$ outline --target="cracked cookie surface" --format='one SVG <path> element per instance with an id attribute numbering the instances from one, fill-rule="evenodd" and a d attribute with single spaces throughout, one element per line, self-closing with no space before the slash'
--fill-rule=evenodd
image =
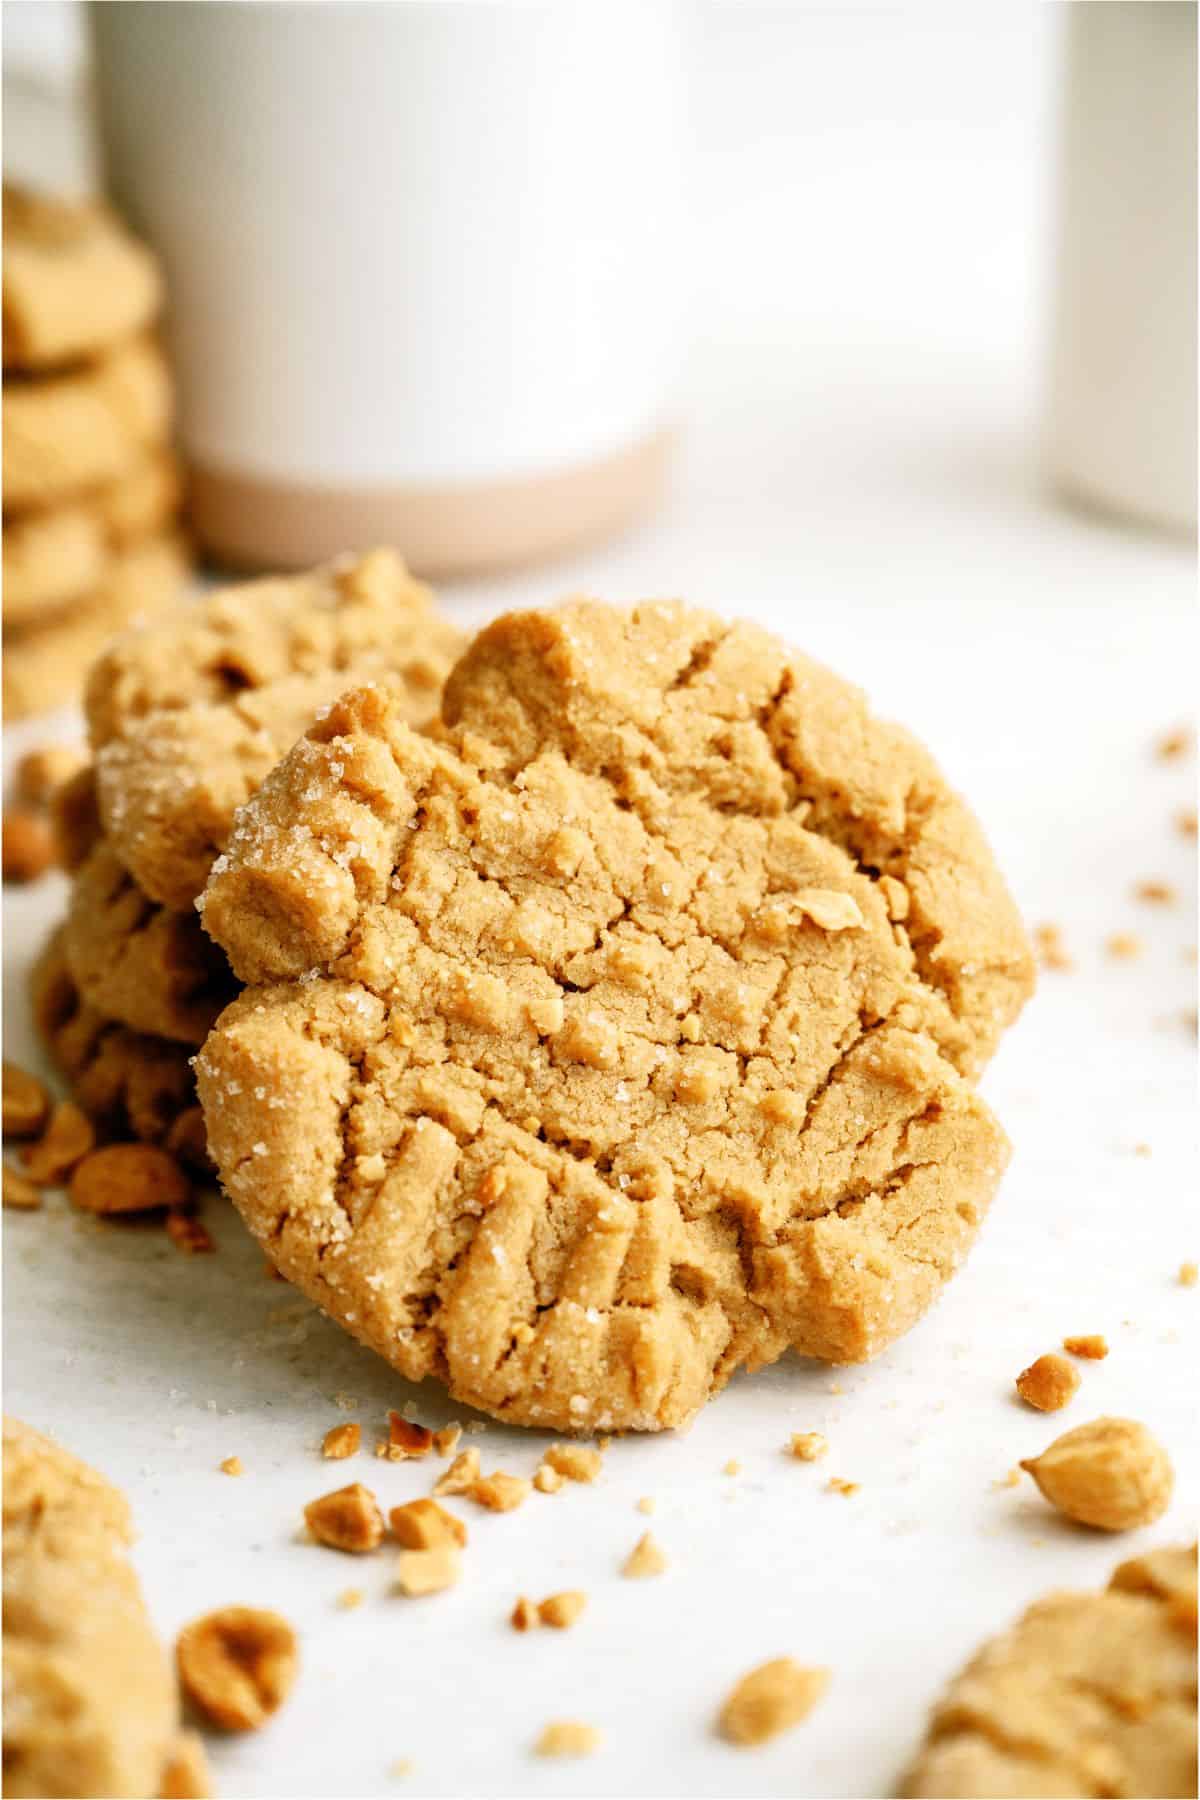
<path id="1" fill-rule="evenodd" d="M 320 710 L 353 682 L 387 672 L 395 681 L 398 704 L 411 724 L 421 726 L 437 716 L 443 680 L 462 644 L 460 633 L 435 611 L 428 588 L 413 580 L 394 553 L 379 551 L 304 575 L 258 581 L 223 590 L 174 620 L 120 640 L 94 667 L 85 699 L 101 820 L 117 853 L 149 897 L 178 911 L 190 910 L 230 832 L 234 813 Z"/>
<path id="2" fill-rule="evenodd" d="M 908 1800 L 967 1800 L 971 1797 L 1129 1796 L 1173 1800 L 1196 1793 L 1197 1763 L 1196 1551 L 1194 1547 L 1154 1551 L 1120 1565 L 1104 1593 L 1056 1593 L 1034 1604 L 1010 1631 L 986 1645 L 955 1680 L 934 1712 L 928 1740 L 901 1788 Z"/>
<path id="3" fill-rule="evenodd" d="M 757 1367 L 791 1348 L 836 1362 L 868 1358 L 913 1323 L 965 1255 L 1007 1159 L 1004 1135 L 969 1083 L 1031 985 L 1025 936 L 976 824 L 911 738 L 872 719 L 856 690 L 756 630 L 662 603 L 626 612 L 584 604 L 500 620 L 477 639 L 448 680 L 440 733 L 417 736 L 384 684 L 349 693 L 297 744 L 244 809 L 203 897 L 204 921 L 250 989 L 223 1015 L 196 1065 L 211 1149 L 227 1191 L 285 1274 L 410 1378 L 437 1375 L 458 1398 L 511 1421 L 564 1428 L 657 1428 L 681 1423 L 740 1366 Z"/>
<path id="4" fill-rule="evenodd" d="M 134 1535 L 125 1499 L 101 1476 L 24 1423 L 6 1417 L 3 1427 L 4 1791 L 11 1796 L 82 1795 L 157 1796 L 178 1729 L 179 1708 L 174 1678 L 147 1616 L 137 1579 L 125 1552 Z"/>

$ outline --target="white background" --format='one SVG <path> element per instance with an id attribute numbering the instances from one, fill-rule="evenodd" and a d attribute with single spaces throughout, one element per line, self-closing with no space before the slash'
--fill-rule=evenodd
<path id="1" fill-rule="evenodd" d="M 1194 764 L 1155 761 L 1153 740 L 1192 712 L 1196 646 L 1192 558 L 1183 548 L 1056 508 L 1038 482 L 1036 428 L 1050 217 L 1058 15 L 1050 8 L 768 10 L 742 5 L 698 14 L 696 52 L 702 273 L 681 460 L 669 505 L 643 532 L 571 564 L 448 595 L 466 619 L 583 588 L 616 600 L 666 592 L 763 620 L 839 668 L 925 737 L 981 813 L 1029 920 L 1059 923 L 1076 968 L 1049 975 L 984 1082 L 1016 1146 L 1011 1170 L 970 1263 L 926 1321 L 873 1367 L 839 1372 L 792 1362 L 734 1384 L 683 1436 L 614 1444 L 602 1480 L 495 1518 L 461 1505 L 472 1531 L 461 1588 L 418 1603 L 389 1594 L 390 1555 L 359 1562 L 298 1541 L 299 1509 L 341 1479 L 364 1478 L 388 1505 L 428 1490 L 427 1465 L 321 1464 L 313 1446 L 338 1417 L 361 1418 L 368 1442 L 410 1390 L 276 1281 L 218 1200 L 206 1212 L 222 1243 L 217 1257 L 185 1260 L 155 1230 L 95 1226 L 54 1199 L 41 1215 L 5 1217 L 5 1404 L 95 1462 L 129 1490 L 142 1532 L 136 1559 L 162 1633 L 224 1600 L 278 1606 L 301 1632 L 304 1672 L 290 1704 L 261 1735 L 212 1747 L 223 1795 L 887 1795 L 940 1685 L 978 1643 L 1049 1586 L 1098 1584 L 1121 1555 L 1194 1531 L 1199 1476 L 1193 1398 L 1199 1292 L 1176 1284 L 1178 1263 L 1200 1252 L 1193 1139 L 1194 857 L 1171 817 L 1194 799 Z M 1154 1530 L 1113 1541 L 1060 1524 L 1030 1486 L 995 1486 L 1016 1459 L 1101 1411 L 1140 1417 L 1169 1445 L 1181 1479 L 1173 1513 Z M 806 1724 L 762 1750 L 738 1753 L 713 1738 L 712 1717 L 731 1681 L 756 1662 L 784 1652 L 832 1668 L 830 1694 Z M 1041 1419 L 1012 1398 L 1017 1370 L 1071 1331 L 1105 1331 L 1113 1347 L 1060 1420 Z M 5 1055 L 33 1061 L 22 985 L 31 953 L 62 901 L 56 880 L 6 899 Z M 515 1636 L 505 1622 L 514 1597 L 579 1586 L 591 1605 L 574 1632 Z M 549 1718 L 581 1718 L 603 1729 L 602 1752 L 580 1764 L 539 1763 L 529 1745 Z M 487 1465 L 531 1472 L 543 1440 L 490 1426 L 476 1439 Z M 649 1523 L 671 1559 L 659 1582 L 625 1583 L 618 1564 Z M 824 1430 L 830 1458 L 811 1468 L 781 1454 L 789 1433 Z M 1151 875 L 1180 888 L 1175 907 L 1137 906 L 1130 888 Z M 1140 962 L 1106 960 L 1102 940 L 1118 928 L 1144 935 Z M 431 1425 L 462 1414 L 422 1389 L 418 1414 Z M 823 1491 L 830 1474 L 863 1483 L 850 1500 Z M 359 1611 L 336 1610 L 345 1585 L 368 1590 Z M 231 1452 L 247 1464 L 241 1482 L 215 1472 Z M 10 735 L 9 747 L 47 737 L 45 724 Z M 633 1509 L 641 1494 L 658 1497 L 653 1521 Z"/>

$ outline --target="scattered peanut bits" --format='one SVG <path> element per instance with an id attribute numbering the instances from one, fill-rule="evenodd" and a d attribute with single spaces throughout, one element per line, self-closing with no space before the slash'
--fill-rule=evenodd
<path id="1" fill-rule="evenodd" d="M 216 1243 L 202 1222 L 190 1208 L 170 1208 L 165 1221 L 166 1235 L 176 1248 L 188 1255 L 215 1253 Z"/>
<path id="2" fill-rule="evenodd" d="M 522 1505 L 532 1491 L 532 1484 L 530 1480 L 499 1471 L 490 1475 L 476 1479 L 468 1490 L 469 1498 L 491 1511 L 504 1512 L 513 1510 Z"/>
<path id="3" fill-rule="evenodd" d="M 436 1548 L 403 1550 L 397 1560 L 396 1581 L 399 1588 L 406 1596 L 415 1597 L 442 1591 L 456 1584 L 461 1577 L 461 1558 L 458 1550 L 450 1545 L 443 1545 Z"/>
<path id="4" fill-rule="evenodd" d="M 456 1449 L 462 1434 L 462 1428 L 457 1422 L 433 1432 L 433 1445 L 437 1454 L 443 1458 L 452 1456 Z"/>
<path id="5" fill-rule="evenodd" d="M 46 807 L 60 788 L 87 764 L 88 758 L 83 746 L 46 745 L 32 748 L 21 757 L 15 770 L 15 788 L 21 800 L 34 807 Z"/>
<path id="6" fill-rule="evenodd" d="M 22 806 L 10 810 L 4 814 L 1 828 L 0 851 L 4 884 L 27 884 L 41 877 L 55 862 L 55 843 L 50 821 L 41 813 Z"/>
<path id="7" fill-rule="evenodd" d="M 1044 1497 L 1067 1516 L 1083 1524 L 1105 1531 L 1124 1531 L 1153 1523 L 1168 1509 L 1174 1486 L 1174 1471 L 1166 1452 L 1144 1425 L 1130 1419 L 1103 1417 L 1061 1435 L 1037 1458 L 1023 1460 L 1020 1466 L 1032 1474 Z"/>
<path id="8" fill-rule="evenodd" d="M 1142 940 L 1136 933 L 1124 931 L 1111 934 L 1106 941 L 1105 948 L 1108 955 L 1115 960 L 1134 960 L 1142 954 L 1144 946 Z"/>
<path id="9" fill-rule="evenodd" d="M 792 1458 L 806 1462 L 815 1462 L 825 1456 L 828 1450 L 828 1441 L 821 1432 L 793 1433 L 790 1442 L 789 1448 Z"/>
<path id="10" fill-rule="evenodd" d="M 470 1447 L 458 1454 L 436 1482 L 433 1489 L 434 1495 L 443 1496 L 469 1493 L 478 1479 L 480 1471 L 480 1455 L 476 1448 Z"/>
<path id="11" fill-rule="evenodd" d="M 1074 967 L 1073 961 L 1066 951 L 1062 937 L 1061 928 L 1055 924 L 1047 923 L 1035 927 L 1032 933 L 1035 951 L 1041 966 L 1049 970 L 1066 971 Z"/>
<path id="12" fill-rule="evenodd" d="M 590 1755 L 600 1747 L 601 1735 L 595 1727 L 576 1721 L 555 1721 L 545 1726 L 535 1745 L 535 1754 L 544 1757 L 566 1757 Z"/>
<path id="13" fill-rule="evenodd" d="M 35 1136 L 42 1130 L 50 1111 L 50 1097 L 44 1085 L 37 1077 L 15 1064 L 4 1060 L 2 1074 L 2 1117 L 4 1138 L 26 1139 Z"/>
<path id="14" fill-rule="evenodd" d="M 240 1457 L 236 1454 L 227 1457 L 220 1462 L 219 1471 L 231 1477 L 240 1477 L 246 1472 Z"/>
<path id="15" fill-rule="evenodd" d="M 70 1200 L 78 1209 L 102 1216 L 141 1212 L 162 1208 L 183 1210 L 190 1200 L 190 1185 L 180 1166 L 168 1152 L 144 1143 L 109 1144 L 82 1157 L 74 1168 L 69 1187 Z"/>
<path id="16" fill-rule="evenodd" d="M 448 1545 L 464 1547 L 468 1540 L 468 1530 L 464 1522 L 429 1498 L 419 1498 L 410 1502 L 393 1507 L 389 1515 L 389 1523 L 393 1536 L 407 1549 L 431 1549 Z"/>
<path id="17" fill-rule="evenodd" d="M 1069 1354 L 1087 1360 L 1102 1360 L 1109 1355 L 1109 1346 L 1106 1338 L 1101 1334 L 1083 1334 L 1064 1337 L 1062 1346 Z"/>
<path id="18" fill-rule="evenodd" d="M 1172 905 L 1177 898 L 1176 891 L 1172 885 L 1160 879 L 1152 878 L 1139 881 L 1135 886 L 1133 891 L 1135 899 L 1144 903 L 1166 905 Z"/>
<path id="19" fill-rule="evenodd" d="M 1039 1357 L 1017 1376 L 1015 1385 L 1022 1401 L 1040 1412 L 1057 1411 L 1066 1405 L 1080 1386 L 1080 1377 L 1073 1365 L 1058 1353 L 1049 1353 Z"/>
<path id="20" fill-rule="evenodd" d="M 40 1209 L 43 1203 L 42 1190 L 27 1177 L 5 1163 L 3 1167 L 3 1207 L 28 1211 Z"/>
<path id="21" fill-rule="evenodd" d="M 572 1590 L 550 1596 L 536 1605 L 523 1595 L 514 1606 L 510 1621 L 515 1630 L 524 1632 L 542 1625 L 560 1630 L 570 1628 L 586 1609 L 587 1597 L 583 1592 Z"/>
<path id="22" fill-rule="evenodd" d="M 725 1701 L 718 1718 L 718 1731 L 729 1742 L 744 1747 L 763 1743 L 802 1721 L 826 1692 L 829 1680 L 828 1669 L 802 1666 L 789 1656 L 766 1662 L 742 1677 Z"/>
<path id="23" fill-rule="evenodd" d="M 535 1472 L 533 1479 L 533 1485 L 539 1492 L 548 1494 L 560 1491 L 565 1484 L 564 1477 L 551 1467 L 543 1463 Z"/>
<path id="24" fill-rule="evenodd" d="M 1175 827 L 1180 835 L 1194 841 L 1198 835 L 1198 820 L 1197 809 L 1193 807 L 1181 809 L 1175 816 Z"/>
<path id="25" fill-rule="evenodd" d="M 257 1730 L 279 1708 L 292 1688 L 299 1664 L 296 1637 L 289 1623 L 275 1612 L 231 1605 L 208 1614 L 184 1628 L 176 1643 L 176 1659 L 181 1685 L 189 1700 L 213 1723 L 229 1731 Z"/>
<path id="26" fill-rule="evenodd" d="M 1200 1265 L 1193 1261 L 1186 1261 L 1180 1264 L 1178 1272 L 1178 1281 L 1180 1285 L 1189 1288 L 1195 1287 L 1200 1279 Z"/>
<path id="27" fill-rule="evenodd" d="M 653 1535 L 647 1531 L 638 1541 L 622 1565 L 621 1572 L 623 1576 L 636 1579 L 654 1577 L 664 1572 L 668 1566 L 668 1559 Z"/>
<path id="28" fill-rule="evenodd" d="M 356 1422 L 345 1422 L 329 1427 L 322 1440 L 322 1454 L 324 1458 L 334 1460 L 344 1460 L 356 1454 L 361 1446 L 361 1426 Z"/>
<path id="29" fill-rule="evenodd" d="M 376 1453 L 393 1461 L 423 1459 L 429 1455 L 434 1445 L 434 1434 L 430 1429 L 406 1419 L 398 1412 L 390 1410 L 388 1415 L 389 1433 L 387 1441 L 378 1445 Z"/>
<path id="30" fill-rule="evenodd" d="M 826 1484 L 826 1491 L 838 1494 L 844 1497 L 851 1497 L 860 1490 L 861 1483 L 838 1477 L 831 1477 Z"/>
<path id="31" fill-rule="evenodd" d="M 384 1521 L 374 1494 L 361 1483 L 354 1483 L 318 1498 L 304 1508 L 304 1517 L 310 1533 L 318 1543 L 348 1553 L 363 1553 L 376 1549 L 384 1537 Z"/>
<path id="32" fill-rule="evenodd" d="M 62 1182 L 72 1170 L 95 1146 L 95 1130 L 90 1119 L 72 1101 L 63 1101 L 56 1104 L 43 1136 L 23 1147 L 22 1155 L 29 1178 L 40 1185 L 55 1185 Z"/>
<path id="33" fill-rule="evenodd" d="M 1164 734 L 1156 743 L 1155 754 L 1161 760 L 1173 760 L 1183 757 L 1190 751 L 1193 739 L 1191 731 L 1186 728 L 1176 728 Z"/>
<path id="34" fill-rule="evenodd" d="M 570 1443 L 555 1443 L 547 1449 L 543 1457 L 543 1464 L 568 1480 L 583 1483 L 595 1482 L 602 1470 L 602 1457 L 599 1451 L 582 1445 Z"/>

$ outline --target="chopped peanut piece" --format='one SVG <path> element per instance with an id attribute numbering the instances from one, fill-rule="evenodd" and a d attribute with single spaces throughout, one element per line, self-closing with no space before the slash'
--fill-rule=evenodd
<path id="1" fill-rule="evenodd" d="M 581 1445 L 569 1443 L 558 1443 L 550 1446 L 544 1454 L 543 1463 L 568 1480 L 583 1483 L 593 1483 L 602 1471 L 602 1458 L 599 1451 Z"/>
<path id="2" fill-rule="evenodd" d="M 445 1590 L 458 1582 L 461 1576 L 461 1559 L 459 1551 L 452 1546 L 444 1545 L 433 1549 L 402 1551 L 397 1560 L 397 1584 L 403 1593 L 411 1597 L 421 1596 Z"/>
<path id="3" fill-rule="evenodd" d="M 736 1459 L 731 1459 L 723 1465 L 722 1473 L 728 1476 L 735 1476 L 741 1473 L 742 1467 L 741 1463 Z"/>
<path id="4" fill-rule="evenodd" d="M 433 1443 L 436 1453 L 442 1458 L 453 1456 L 462 1434 L 462 1426 L 455 1423 L 433 1432 Z"/>
<path id="5" fill-rule="evenodd" d="M 802 1666 L 789 1656 L 766 1662 L 744 1676 L 736 1685 L 724 1703 L 718 1718 L 718 1730 L 728 1741 L 741 1747 L 757 1745 L 794 1726 L 807 1716 L 826 1691 L 829 1680 L 828 1669 Z"/>
<path id="6" fill-rule="evenodd" d="M 256 1730 L 282 1705 L 294 1682 L 298 1664 L 296 1637 L 290 1625 L 276 1613 L 232 1605 L 199 1618 L 180 1633 L 175 1650 L 180 1681 L 187 1698 L 212 1722 L 228 1730 Z"/>
<path id="7" fill-rule="evenodd" d="M 807 915 L 820 929 L 832 932 L 859 927 L 864 923 L 862 912 L 854 897 L 841 891 L 813 888 L 798 889 L 790 895 L 791 903 L 801 915 Z"/>
<path id="8" fill-rule="evenodd" d="M 1063 1348 L 1070 1354 L 1086 1360 L 1102 1360 L 1109 1355 L 1109 1346 L 1106 1338 L 1099 1334 L 1084 1334 L 1064 1337 Z"/>
<path id="9" fill-rule="evenodd" d="M 857 1482 L 838 1477 L 831 1477 L 826 1484 L 826 1491 L 839 1494 L 844 1497 L 851 1497 L 859 1491 L 861 1484 Z"/>
<path id="10" fill-rule="evenodd" d="M 159 1800 L 207 1800 L 213 1791 L 205 1753 L 202 1741 L 195 1732 L 182 1732 L 169 1750 L 167 1761 L 160 1777 Z"/>
<path id="11" fill-rule="evenodd" d="M 314 1500 L 303 1511 L 310 1534 L 321 1544 L 349 1553 L 362 1553 L 376 1549 L 384 1536 L 384 1521 L 374 1494 L 361 1483 L 354 1483 Z"/>
<path id="12" fill-rule="evenodd" d="M 388 1415 L 389 1425 L 388 1452 L 391 1460 L 422 1459 L 429 1455 L 433 1445 L 433 1432 L 426 1427 L 409 1421 L 396 1411 L 390 1410 Z"/>
<path id="13" fill-rule="evenodd" d="M 538 1616 L 542 1624 L 557 1629 L 567 1629 L 575 1623 L 586 1607 L 586 1595 L 580 1591 L 568 1591 L 548 1597 L 538 1605 Z"/>
<path id="14" fill-rule="evenodd" d="M 186 1254 L 204 1254 L 216 1252 L 216 1243 L 202 1221 L 186 1208 L 173 1208 L 168 1211 L 165 1223 L 165 1229 L 168 1237 L 175 1246 Z"/>
<path id="15" fill-rule="evenodd" d="M 502 1471 L 497 1471 L 490 1475 L 477 1479 L 469 1490 L 469 1497 L 477 1503 L 492 1511 L 505 1512 L 516 1509 L 525 1501 L 532 1489 L 532 1483 L 524 1478 L 513 1476 Z"/>
<path id="16" fill-rule="evenodd" d="M 1200 1279 L 1200 1265 L 1193 1261 L 1185 1261 L 1180 1266 L 1178 1273 L 1179 1284 L 1187 1288 L 1195 1287 Z"/>
<path id="17" fill-rule="evenodd" d="M 15 787 L 20 798 L 32 807 L 43 808 L 47 806 L 58 789 L 88 763 L 87 753 L 79 746 L 47 745 L 30 749 L 19 760 L 15 773 Z"/>
<path id="18" fill-rule="evenodd" d="M 650 1496 L 643 1496 L 636 1502 L 637 1510 L 644 1515 L 652 1515 L 656 1509 L 656 1501 L 654 1497 Z"/>
<path id="19" fill-rule="evenodd" d="M 1174 887 L 1170 884 L 1159 879 L 1144 879 L 1135 885 L 1133 892 L 1136 899 L 1145 903 L 1167 905 L 1173 904 L 1177 897 Z"/>
<path id="20" fill-rule="evenodd" d="M 13 808 L 4 814 L 0 834 L 0 856 L 4 883 L 23 885 L 35 881 L 54 865 L 55 857 L 55 842 L 50 822 L 42 813 L 26 808 Z"/>
<path id="21" fill-rule="evenodd" d="M 61 1182 L 81 1160 L 93 1150 L 95 1143 L 95 1131 L 90 1119 L 72 1101 L 63 1101 L 56 1105 L 44 1134 L 40 1139 L 24 1146 L 22 1153 L 29 1178 L 42 1185 L 55 1185 Z"/>
<path id="22" fill-rule="evenodd" d="M 337 1460 L 344 1460 L 356 1454 L 361 1447 L 361 1426 L 356 1422 L 346 1422 L 329 1427 L 322 1440 L 322 1454 L 326 1459 Z"/>
<path id="23" fill-rule="evenodd" d="M 1022 1460 L 1021 1467 L 1032 1474 L 1044 1496 L 1063 1513 L 1078 1522 L 1101 1530 L 1122 1531 L 1153 1523 L 1167 1510 L 1174 1487 L 1174 1472 L 1166 1452 L 1148 1430 L 1136 1421 L 1104 1416 L 1060 1436 L 1037 1458 Z"/>
<path id="24" fill-rule="evenodd" d="M 525 1596 L 520 1596 L 515 1604 L 510 1619 L 511 1626 L 522 1633 L 536 1628 L 540 1623 L 538 1608 Z"/>
<path id="25" fill-rule="evenodd" d="M 546 1725 L 535 1744 L 535 1754 L 544 1757 L 563 1757 L 588 1755 L 594 1753 L 601 1743 L 600 1733 L 592 1726 L 577 1721 L 558 1721 Z"/>
<path id="26" fill-rule="evenodd" d="M 222 1460 L 219 1466 L 221 1472 L 232 1477 L 241 1477 L 245 1472 L 244 1466 L 239 1456 L 232 1455 Z"/>
<path id="27" fill-rule="evenodd" d="M 1016 1378 L 1016 1388 L 1022 1400 L 1035 1409 L 1044 1412 L 1057 1411 L 1066 1405 L 1078 1389 L 1080 1382 L 1078 1371 L 1061 1355 L 1050 1353 L 1040 1357 Z"/>
<path id="28" fill-rule="evenodd" d="M 1018 1465 L 1009 1469 L 1005 1476 L 996 1480 L 994 1485 L 999 1488 L 1013 1488 L 1020 1485 L 1022 1474 L 1022 1470 Z"/>
<path id="29" fill-rule="evenodd" d="M 341 1610 L 353 1610 L 361 1606 L 365 1599 L 365 1590 L 357 1587 L 347 1587 L 341 1591 L 337 1597 L 337 1604 Z"/>
<path id="30" fill-rule="evenodd" d="M 464 1522 L 429 1498 L 419 1498 L 391 1509 L 389 1516 L 391 1532 L 406 1549 L 429 1549 L 448 1544 L 464 1547 L 468 1540 L 468 1531 Z"/>
<path id="31" fill-rule="evenodd" d="M 1111 934 L 1106 941 L 1105 948 L 1108 955 L 1115 960 L 1133 960 L 1141 955 L 1144 947 L 1141 938 L 1135 933 L 1124 931 Z"/>
<path id="32" fill-rule="evenodd" d="M 667 1558 L 652 1534 L 647 1532 L 638 1541 L 622 1566 L 621 1572 L 625 1577 L 639 1579 L 654 1577 L 665 1571 L 668 1566 Z"/>
<path id="33" fill-rule="evenodd" d="M 104 1216 L 147 1211 L 163 1207 L 181 1209 L 190 1201 L 190 1185 L 178 1164 L 167 1152 L 144 1143 L 111 1144 L 85 1155 L 74 1168 L 69 1187 L 70 1200 L 78 1209 Z"/>
<path id="34" fill-rule="evenodd" d="M 1198 822 L 1197 811 L 1194 807 L 1180 810 L 1176 815 L 1175 820 L 1176 828 L 1179 834 L 1189 839 L 1196 840 L 1198 833 Z"/>
<path id="35" fill-rule="evenodd" d="M 540 1492 L 548 1494 L 558 1492 L 565 1484 L 564 1477 L 546 1464 L 541 1464 L 535 1472 L 533 1479 L 533 1485 Z"/>
<path id="36" fill-rule="evenodd" d="M 3 1137 L 25 1139 L 35 1136 L 43 1129 L 50 1110 L 50 1097 L 44 1085 L 38 1078 L 16 1064 L 4 1061 L 2 1072 L 2 1119 Z"/>
<path id="37" fill-rule="evenodd" d="M 37 1210 L 43 1206 L 43 1191 L 25 1176 L 5 1163 L 3 1167 L 3 1207 L 21 1210 Z"/>
<path id="38" fill-rule="evenodd" d="M 790 1453 L 796 1459 L 808 1462 L 818 1461 L 828 1453 L 828 1441 L 821 1432 L 794 1433 L 790 1441 Z"/>
<path id="39" fill-rule="evenodd" d="M 1182 757 L 1190 751 L 1193 739 L 1191 731 L 1186 728 L 1176 728 L 1163 735 L 1156 744 L 1155 754 L 1161 760 L 1172 760 Z"/>
<path id="40" fill-rule="evenodd" d="M 457 1455 L 445 1472 L 440 1476 L 433 1489 L 434 1495 L 444 1496 L 468 1493 L 479 1477 L 480 1457 L 477 1448 L 469 1447 Z"/>

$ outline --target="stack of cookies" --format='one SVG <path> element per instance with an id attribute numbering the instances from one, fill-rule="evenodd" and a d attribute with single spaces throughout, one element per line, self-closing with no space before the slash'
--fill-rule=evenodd
<path id="1" fill-rule="evenodd" d="M 135 619 L 162 612 L 177 594 L 188 564 L 177 526 L 181 497 L 180 473 L 169 448 L 173 393 L 163 353 L 152 333 L 162 302 L 161 276 L 153 258 L 103 207 L 45 199 L 5 188 L 3 212 L 3 561 L 4 711 L 11 720 L 75 699 L 87 667 L 111 637 Z"/>
<path id="2" fill-rule="evenodd" d="M 420 727 L 437 715 L 443 681 L 459 648 L 459 634 L 434 612 L 429 594 L 391 553 L 381 552 L 303 577 L 252 582 L 226 591 L 121 638 L 97 661 L 86 684 L 85 709 L 94 762 L 58 798 L 59 837 L 73 878 L 67 917 L 42 957 L 34 978 L 34 1009 L 40 1032 L 82 1106 L 108 1133 L 164 1145 L 193 1162 L 204 1159 L 203 1133 L 189 1059 L 237 987 L 223 952 L 202 930 L 195 902 L 229 838 L 234 814 L 319 711 L 355 680 L 387 678 L 405 717 Z"/>

